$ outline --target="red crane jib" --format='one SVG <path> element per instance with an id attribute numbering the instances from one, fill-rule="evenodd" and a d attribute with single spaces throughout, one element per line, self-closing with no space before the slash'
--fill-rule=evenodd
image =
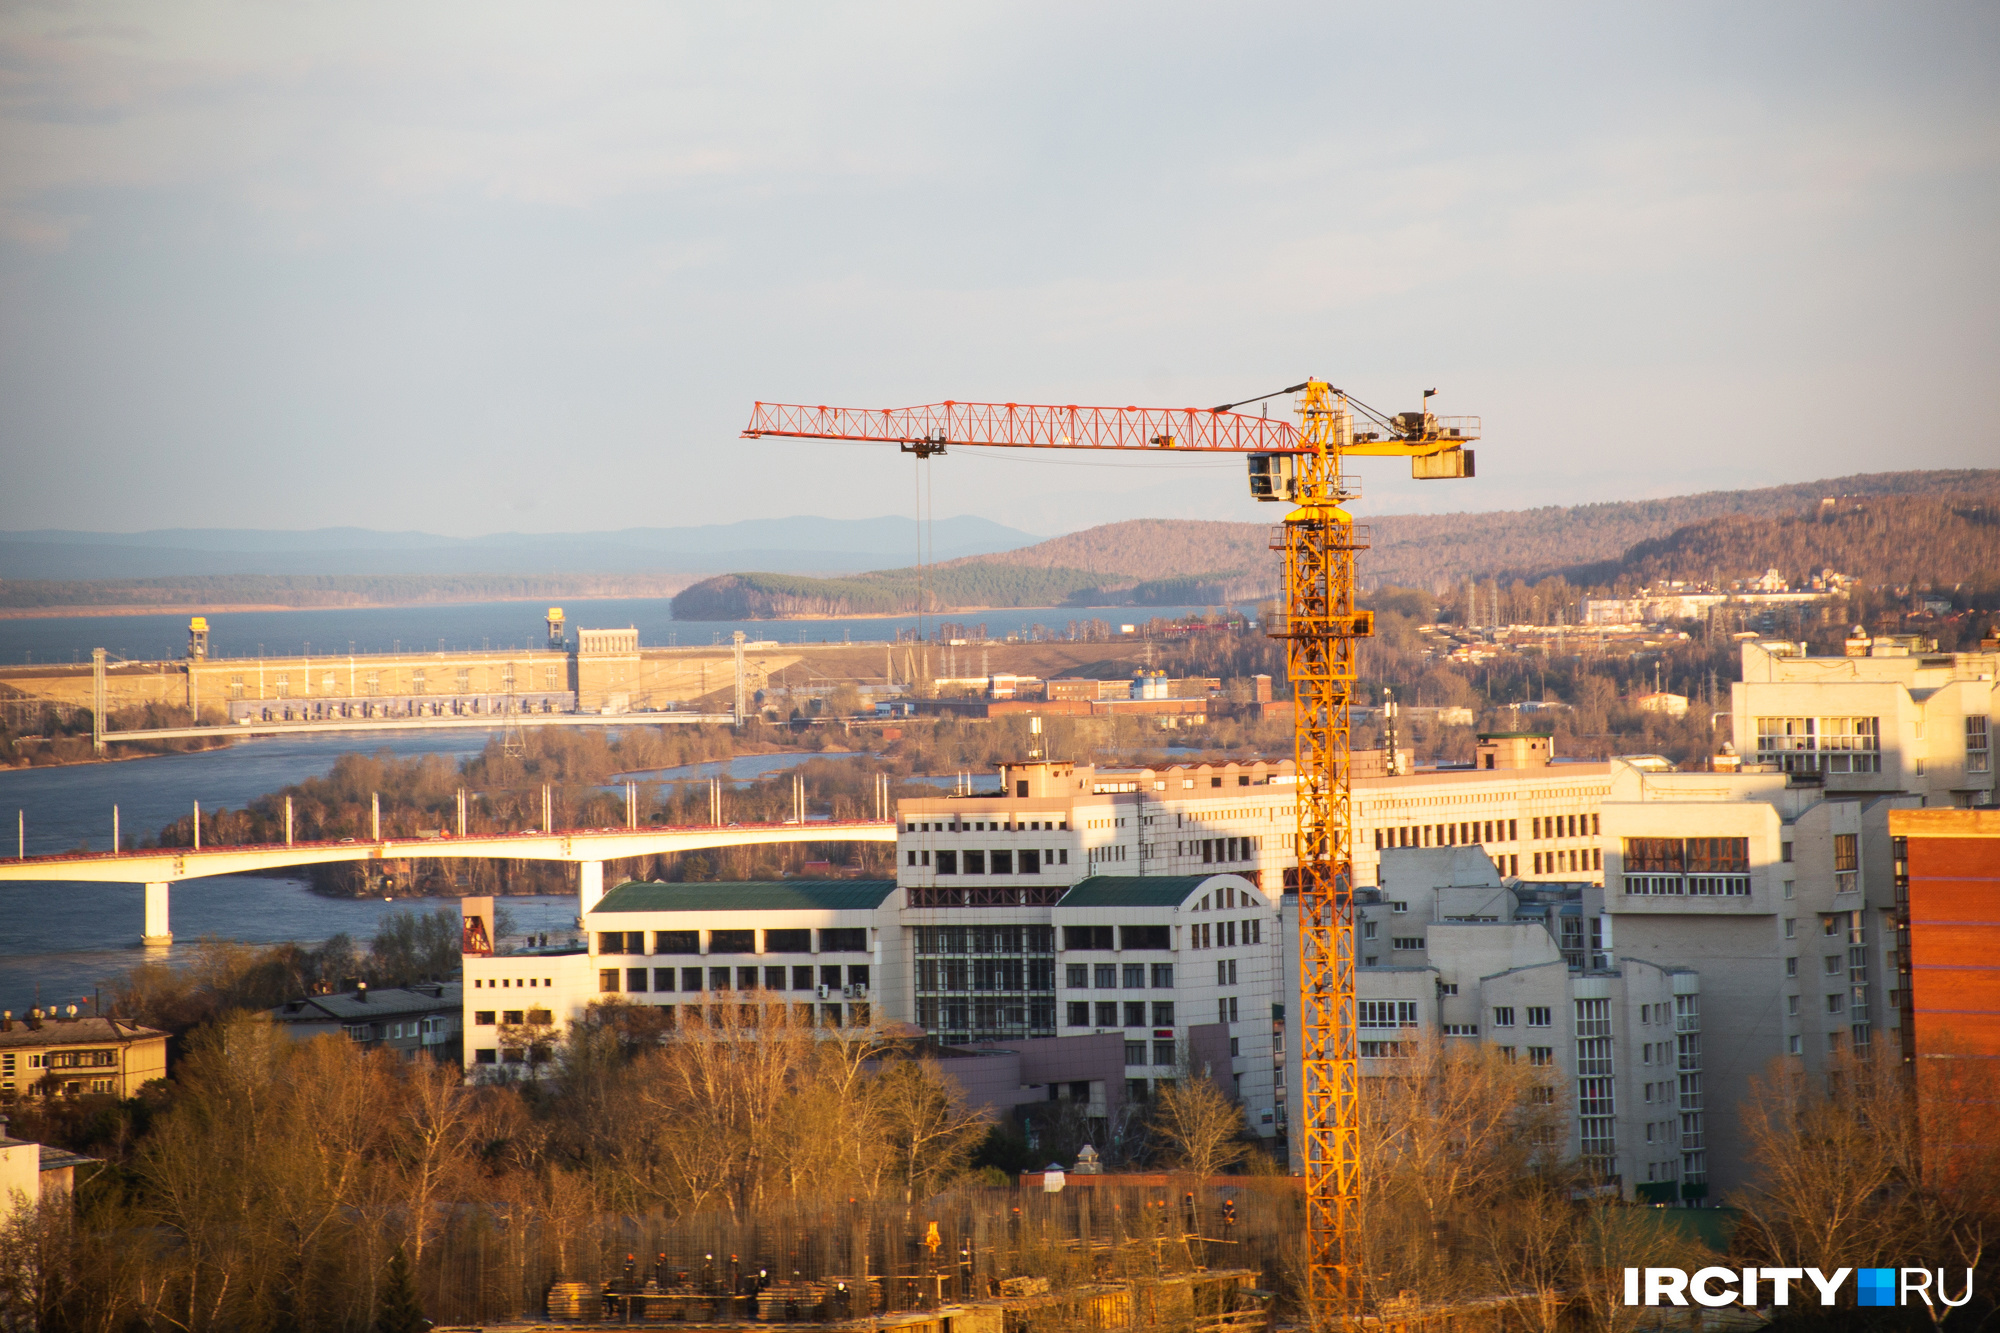
<path id="1" fill-rule="evenodd" d="M 758 402 L 744 437 L 776 436 L 902 443 L 1104 449 L 1174 449 L 1201 452 L 1256 453 L 1301 453 L 1299 430 L 1288 421 L 1194 408 L 1098 407 L 949 402 L 892 409 L 858 409 Z"/>

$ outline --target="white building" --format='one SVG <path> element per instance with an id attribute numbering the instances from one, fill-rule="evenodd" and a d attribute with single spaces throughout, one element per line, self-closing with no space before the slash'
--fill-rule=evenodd
<path id="1" fill-rule="evenodd" d="M 1896 1038 L 1902 994 L 1888 811 L 1917 804 L 1915 796 L 1845 794 L 1829 790 L 1817 773 L 1664 773 L 1618 764 L 1604 809 L 1605 928 L 1619 955 L 1665 966 L 1698 965 L 1708 997 L 1707 1109 L 1713 1113 L 1707 1140 L 1711 1178 L 1721 1192 L 1744 1183 L 1751 1169 L 1738 1106 L 1754 1078 L 1787 1060 L 1822 1075 L 1834 1053 Z"/>
<path id="2" fill-rule="evenodd" d="M 1615 948 L 1599 888 L 1591 883 L 1531 884 L 1502 877 L 1480 848 L 1385 853 L 1381 886 L 1357 893 L 1356 921 L 1362 965 L 1357 974 L 1359 1050 L 1364 1078 L 1392 1075 L 1416 1042 L 1483 1042 L 1506 1058 L 1548 1071 L 1570 1121 L 1565 1154 L 1591 1161 L 1601 1180 L 1618 1185 L 1625 1197 L 1655 1202 L 1706 1198 L 1700 975 L 1690 967 L 1631 957 Z M 1302 1093 L 1296 1052 L 1287 1067 L 1287 1103 L 1297 1105 Z M 1296 989 L 1296 947 L 1289 944 L 1284 959 L 1291 988 Z M 1295 930 L 1295 900 L 1286 900 L 1287 940 Z"/>
<path id="3" fill-rule="evenodd" d="M 1746 765 L 1770 765 L 1775 771 L 1821 776 L 1829 793 L 1914 793 L 1930 806 L 1987 806 L 1994 802 L 1994 735 L 2000 710 L 1996 672 L 2000 672 L 2000 653 L 1909 654 L 1878 639 L 1869 646 L 1870 656 L 1806 657 L 1790 643 L 1745 642 L 1742 647 L 1742 680 L 1731 688 L 1735 744 Z"/>

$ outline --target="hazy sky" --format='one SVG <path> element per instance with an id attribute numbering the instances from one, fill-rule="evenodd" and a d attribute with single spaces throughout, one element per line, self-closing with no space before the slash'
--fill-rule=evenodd
<path id="1" fill-rule="evenodd" d="M 0 528 L 355 525 L 464 534 L 913 512 L 915 464 L 887 449 L 738 439 L 754 399 L 887 407 L 945 399 L 1207 406 L 1319 375 L 1391 410 L 1438 386 L 1438 411 L 1485 416 L 1476 482 L 1417 484 L 1386 461 L 1365 470 L 1370 511 L 1503 507 L 1668 494 L 1915 467 L 2000 466 L 1996 174 L 2000 153 L 2000 9 L 1990 4 L 1258 5 L 1067 4 L 39 4 L 10 0 L 0 18 Z M 934 507 L 1051 533 L 1127 516 L 1271 517 L 1246 497 L 1240 462 L 1112 462 L 1034 451 L 933 463 Z"/>

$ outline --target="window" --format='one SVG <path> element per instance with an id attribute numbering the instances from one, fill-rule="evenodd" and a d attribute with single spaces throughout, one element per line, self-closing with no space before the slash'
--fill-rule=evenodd
<path id="1" fill-rule="evenodd" d="M 1066 989 L 1088 989 L 1090 985 L 1088 964 L 1072 963 L 1066 965 L 1065 979 Z"/>
<path id="2" fill-rule="evenodd" d="M 1543 1006 L 1528 1006 L 1527 1011 L 1527 1027 L 1552 1027 L 1551 1014 L 1551 1008 Z"/>
<path id="3" fill-rule="evenodd" d="M 475 1051 L 475 1064 L 490 1065 L 497 1063 L 498 1051 L 493 1048 L 480 1048 Z"/>
<path id="4" fill-rule="evenodd" d="M 755 931 L 751 929 L 719 929 L 711 932 L 710 949 L 711 954 L 749 954 L 755 952 Z"/>
<path id="5" fill-rule="evenodd" d="M 1789 978 L 1794 978 L 1798 975 L 1797 966 L 1798 959 L 1794 956 L 1785 958 L 1785 976 Z"/>
<path id="6" fill-rule="evenodd" d="M 230 677 L 229 690 L 229 697 L 233 700 L 239 700 L 245 697 L 245 684 L 243 675 L 235 674 Z M 371 686 L 373 684 L 371 672 Z M 371 688 L 370 693 L 375 692 Z"/>
<path id="7" fill-rule="evenodd" d="M 653 990 L 657 992 L 670 992 L 675 990 L 676 969 L 671 967 L 654 968 L 653 975 Z"/>
<path id="8" fill-rule="evenodd" d="M 1013 874 L 1013 855 L 1011 850 L 993 850 L 990 855 L 991 864 L 990 873 L 997 874 Z"/>
<path id="9" fill-rule="evenodd" d="M 1838 976 L 1844 964 L 1844 959 L 1838 955 L 1828 955 L 1823 958 L 1823 972 L 1829 976 Z"/>
<path id="10" fill-rule="evenodd" d="M 1494 1027 L 1515 1027 L 1515 1011 L 1512 1006 L 1494 1008 L 1492 1022 Z"/>
<path id="11" fill-rule="evenodd" d="M 1064 949 L 1068 951 L 1111 951 L 1114 947 L 1113 926 L 1104 925 L 1100 926 L 1063 926 Z M 1100 979 L 1099 985 L 1106 984 Z"/>
<path id="12" fill-rule="evenodd" d="M 1553 1064 L 1553 1048 L 1548 1047 L 1528 1046 L 1529 1062 L 1531 1066 L 1548 1066 Z"/>
<path id="13" fill-rule="evenodd" d="M 1787 1055 L 1802 1055 L 1802 1036 L 1794 1034 L 1787 1038 Z"/>
<path id="14" fill-rule="evenodd" d="M 1142 989 L 1146 987 L 1146 968 L 1144 964 L 1131 963 L 1123 965 L 1123 984 L 1126 989 Z"/>
<path id="15" fill-rule="evenodd" d="M 1790 940 L 1796 938 L 1796 919 L 1786 918 L 1783 922 L 1783 938 Z"/>
<path id="16" fill-rule="evenodd" d="M 1148 1047 L 1145 1041 L 1128 1041 L 1124 1044 L 1125 1054 L 1124 1064 L 1129 1067 L 1145 1065 L 1147 1061 Z M 1139 1085 L 1143 1088 L 1143 1080 L 1139 1080 Z"/>
<path id="17" fill-rule="evenodd" d="M 1122 926 L 1122 947 L 1127 950 L 1142 949 L 1157 949 L 1162 950 L 1171 948 L 1171 927 L 1166 925 Z"/>
<path id="18" fill-rule="evenodd" d="M 700 951 L 699 930 L 676 930 L 672 931 L 655 931 L 654 936 L 654 953 L 664 955 L 698 955 Z"/>
<path id="19" fill-rule="evenodd" d="M 427 677 L 424 669 L 419 668 L 412 671 L 411 680 L 411 693 L 420 695 L 427 693 Z"/>
<path id="20" fill-rule="evenodd" d="M 1858 834 L 1834 834 L 1834 849 L 1835 890 L 1838 894 L 1858 891 Z"/>
<path id="21" fill-rule="evenodd" d="M 1989 717 L 1978 715 L 1965 718 L 1966 753 L 1965 770 L 1969 774 L 1990 772 L 1990 762 Z"/>
<path id="22" fill-rule="evenodd" d="M 1844 1010 L 1844 995 L 1840 993 L 1833 993 L 1825 996 L 1825 1011 L 1829 1014 L 1841 1014 Z"/>
<path id="23" fill-rule="evenodd" d="M 1067 1003 L 1066 1025 L 1074 1027 L 1090 1026 L 1089 1002 L 1083 1001 L 1076 1001 Z"/>
<path id="24" fill-rule="evenodd" d="M 1096 1026 L 1110 1028 L 1120 1027 L 1117 1002 L 1105 1001 L 1096 1003 Z"/>
<path id="25" fill-rule="evenodd" d="M 619 970 L 615 968 L 599 970 L 600 993 L 616 993 L 619 988 Z"/>
<path id="26" fill-rule="evenodd" d="M 822 953 L 867 952 L 869 947 L 866 927 L 824 928 L 820 932 L 820 948 Z"/>
<path id="27" fill-rule="evenodd" d="M 982 850 L 965 850 L 964 855 L 964 874 L 985 874 L 985 859 L 986 853 Z"/>
<path id="28" fill-rule="evenodd" d="M 1407 1001 L 1358 1001 L 1358 1026 L 1365 1028 L 1391 1028 L 1407 1026 L 1413 1027 L 1418 1024 L 1417 1002 Z"/>
<path id="29" fill-rule="evenodd" d="M 1173 974 L 1173 963 L 1156 963 L 1151 965 L 1151 984 L 1154 989 L 1172 989 L 1174 985 Z"/>
<path id="30" fill-rule="evenodd" d="M 1438 987 L 1439 996 L 1456 997 L 1459 992 L 1457 983 L 1449 982 L 1439 982 Z"/>
<path id="31" fill-rule="evenodd" d="M 1788 1016 L 1796 1017 L 1800 1011 L 1800 997 L 1795 994 L 1786 996 L 1786 1011 Z"/>
<path id="32" fill-rule="evenodd" d="M 1401 903 L 1393 902 L 1389 904 L 1389 910 L 1399 916 L 1411 909 L 1409 903 Z"/>
<path id="33" fill-rule="evenodd" d="M 1134 1027 L 1146 1027 L 1145 1003 L 1141 1001 L 1129 1001 L 1124 1003 L 1124 1026 L 1129 1028 Z"/>
<path id="34" fill-rule="evenodd" d="M 811 933 L 809 929 L 781 929 L 765 931 L 765 952 L 777 954 L 809 954 L 811 950 Z"/>
<path id="35" fill-rule="evenodd" d="M 687 967 L 682 969 L 681 990 L 688 992 L 700 992 L 703 988 L 703 969 L 696 967 Z"/>
<path id="36" fill-rule="evenodd" d="M 1450 1036 L 1477 1036 L 1479 1031 L 1478 1024 L 1463 1024 L 1445 1023 L 1443 1027 L 1443 1035 Z"/>
<path id="37" fill-rule="evenodd" d="M 1173 1067 L 1176 1063 L 1175 1043 L 1170 1040 L 1152 1042 L 1152 1052 L 1153 1064 L 1157 1067 Z"/>
<path id="38" fill-rule="evenodd" d="M 1875 718 L 1839 717 L 1760 717 L 1756 719 L 1757 738 L 1756 762 L 1776 764 L 1785 772 L 1872 773 L 1880 771 L 1879 721 Z"/>
<path id="39" fill-rule="evenodd" d="M 1163 1028 L 1173 1026 L 1175 1021 L 1175 1006 L 1173 1001 L 1154 1001 L 1152 1005 L 1152 1018 L 1153 1026 Z"/>
<path id="40" fill-rule="evenodd" d="M 1391 942 L 1393 950 L 1404 951 L 1419 951 L 1425 948 L 1423 937 L 1394 937 Z"/>
<path id="41" fill-rule="evenodd" d="M 1116 989 L 1118 984 L 1118 965 L 1114 964 L 1095 964 L 1096 987 L 1100 989 Z"/>
<path id="42" fill-rule="evenodd" d="M 1402 1056 L 1402 1043 L 1397 1041 L 1364 1041 L 1359 1042 L 1359 1055 L 1363 1058 L 1398 1058 Z"/>
<path id="43" fill-rule="evenodd" d="M 936 854 L 936 868 L 938 874 L 957 874 L 957 852 L 953 850 L 938 850 Z"/>
<path id="44" fill-rule="evenodd" d="M 626 969 L 625 989 L 630 992 L 642 993 L 647 990 L 649 977 L 647 968 L 642 967 Z"/>
<path id="45" fill-rule="evenodd" d="M 1371 921 L 1365 921 L 1363 924 L 1363 938 L 1366 940 L 1373 940 L 1377 938 L 1377 933 L 1378 923 Z"/>
<path id="46" fill-rule="evenodd" d="M 474 1011 L 474 1026 L 493 1026 L 496 1020 L 494 1011 Z"/>

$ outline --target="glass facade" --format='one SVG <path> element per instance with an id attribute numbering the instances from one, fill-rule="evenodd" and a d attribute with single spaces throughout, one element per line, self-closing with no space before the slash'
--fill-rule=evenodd
<path id="1" fill-rule="evenodd" d="M 917 1023 L 930 1035 L 947 1044 L 1057 1036 L 1055 933 L 1050 925 L 971 925 L 967 926 L 919 926 L 914 928 L 916 975 L 915 994 Z"/>

